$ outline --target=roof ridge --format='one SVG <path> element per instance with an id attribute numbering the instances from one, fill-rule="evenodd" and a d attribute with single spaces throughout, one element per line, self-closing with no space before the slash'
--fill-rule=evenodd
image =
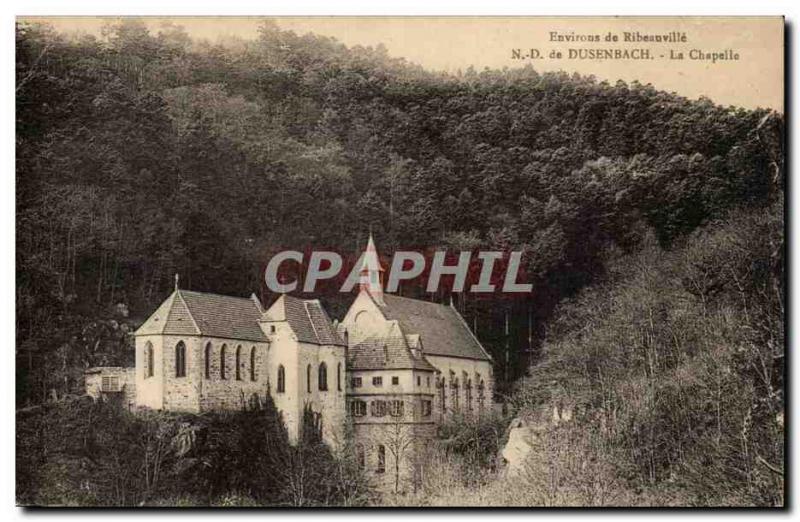
<path id="1" fill-rule="evenodd" d="M 202 335 L 202 330 L 199 326 L 193 315 L 189 306 L 186 302 L 182 294 L 180 289 L 176 289 L 174 293 L 179 297 L 183 304 L 186 310 L 188 315 L 192 322 L 197 332 L 196 335 Z M 174 299 L 173 304 L 174 306 Z"/>
<path id="2" fill-rule="evenodd" d="M 443 307 L 447 307 L 448 305 L 444 303 L 440 303 L 433 301 L 428 301 L 424 299 L 412 297 L 401 296 L 393 293 L 385 294 L 383 295 L 388 296 L 391 298 L 408 301 L 412 301 L 416 303 L 421 303 L 427 305 L 438 306 Z"/>
<path id="3" fill-rule="evenodd" d="M 370 292 L 366 289 L 362 289 L 361 292 L 364 292 L 373 303 L 377 307 L 384 319 L 388 319 L 383 311 L 386 307 L 387 306 L 384 301 L 384 304 L 379 303 Z"/>
<path id="4" fill-rule="evenodd" d="M 461 314 L 457 310 L 452 303 L 448 307 L 454 312 L 456 316 L 469 334 L 476 343 L 486 357 L 491 361 L 493 361 L 491 356 L 485 349 L 482 344 L 474 334 L 471 330 Z"/>
<path id="5" fill-rule="evenodd" d="M 183 292 L 191 294 L 195 294 L 213 296 L 226 298 L 230 299 L 234 299 L 245 300 L 250 301 L 255 294 L 253 294 L 249 297 L 235 296 L 217 293 L 211 292 L 198 291 L 194 290 L 178 289 L 179 292 Z"/>
<path id="6" fill-rule="evenodd" d="M 259 299 L 254 292 L 250 295 L 249 299 L 256 307 L 259 312 L 259 313 L 263 314 L 265 311 L 263 306 Z"/>
<path id="7" fill-rule="evenodd" d="M 168 321 L 169 315 L 172 309 L 174 303 L 175 295 L 177 291 L 174 291 L 169 295 L 168 300 L 169 302 L 165 309 L 165 314 L 163 322 L 156 327 L 156 333 L 163 335 L 167 325 Z M 148 322 L 158 311 L 160 308 L 159 306 L 148 318 L 142 326 Z M 164 304 L 162 302 L 162 307 Z"/>
<path id="8" fill-rule="evenodd" d="M 322 341 L 320 337 L 316 327 L 314 323 L 314 319 L 312 318 L 310 313 L 308 309 L 309 301 L 304 300 L 300 299 L 304 306 L 304 310 L 308 318 L 315 336 L 319 344 L 322 344 Z"/>

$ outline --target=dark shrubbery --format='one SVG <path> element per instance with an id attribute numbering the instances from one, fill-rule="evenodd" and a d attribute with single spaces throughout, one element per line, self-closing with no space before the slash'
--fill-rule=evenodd
<path id="1" fill-rule="evenodd" d="M 482 479 L 488 473 L 496 470 L 498 462 L 498 455 L 507 440 L 507 430 L 510 419 L 498 414 L 490 413 L 479 417 L 455 416 L 446 423 L 440 426 L 438 432 L 438 444 L 445 453 L 457 457 L 464 467 L 464 478 L 466 483 L 473 483 Z"/>
<path id="2" fill-rule="evenodd" d="M 346 452 L 334 457 L 314 429 L 308 429 L 299 444 L 290 445 L 284 425 L 269 397 L 253 400 L 243 411 L 194 415 L 145 411 L 133 414 L 111 401 L 96 401 L 83 397 L 19 411 L 17 415 L 17 502 L 26 505 L 120 506 L 185 504 L 190 505 L 240 504 L 263 505 L 289 504 L 298 505 L 358 504 L 365 502 L 367 490 Z"/>

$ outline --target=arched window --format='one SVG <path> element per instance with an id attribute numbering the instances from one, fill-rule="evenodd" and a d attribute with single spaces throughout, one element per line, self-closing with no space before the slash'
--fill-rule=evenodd
<path id="1" fill-rule="evenodd" d="M 256 347 L 252 345 L 250 353 L 250 377 L 251 381 L 257 381 L 256 366 Z"/>
<path id="2" fill-rule="evenodd" d="M 220 351 L 220 378 L 224 380 L 226 377 L 226 353 L 227 345 L 223 344 Z"/>
<path id="3" fill-rule="evenodd" d="M 235 352 L 235 380 L 242 380 L 241 375 L 241 345 L 238 345 Z"/>
<path id="4" fill-rule="evenodd" d="M 342 391 L 341 378 L 341 363 L 337 363 L 337 389 L 338 391 Z"/>
<path id="5" fill-rule="evenodd" d="M 175 377 L 186 377 L 186 347 L 183 341 L 179 341 L 175 349 Z"/>
<path id="6" fill-rule="evenodd" d="M 154 376 L 154 352 L 152 344 L 148 341 L 145 347 L 145 376 L 146 378 Z"/>
<path id="7" fill-rule="evenodd" d="M 364 470 L 366 466 L 366 459 L 365 450 L 364 446 L 360 444 L 356 444 L 355 448 L 357 465 L 359 470 Z"/>
<path id="8" fill-rule="evenodd" d="M 307 392 L 311 392 L 312 391 L 311 382 L 311 365 L 307 365 Z"/>
<path id="9" fill-rule="evenodd" d="M 446 386 L 445 379 L 442 375 L 442 377 L 437 378 L 437 382 L 436 384 L 439 389 L 439 405 L 442 416 L 446 413 L 447 404 L 446 399 Z"/>
<path id="10" fill-rule="evenodd" d="M 376 473 L 384 473 L 386 469 L 386 449 L 384 445 L 378 445 L 378 462 L 377 466 Z"/>
<path id="11" fill-rule="evenodd" d="M 212 345 L 209 341 L 205 347 L 204 359 L 205 371 L 205 378 L 210 380 L 211 376 L 211 361 Z"/>
<path id="12" fill-rule="evenodd" d="M 318 372 L 318 389 L 321 391 L 328 391 L 327 382 L 327 367 L 325 362 L 322 362 L 319 367 Z"/>
<path id="13" fill-rule="evenodd" d="M 277 393 L 285 393 L 285 369 L 283 365 L 279 365 L 278 369 L 277 380 Z"/>

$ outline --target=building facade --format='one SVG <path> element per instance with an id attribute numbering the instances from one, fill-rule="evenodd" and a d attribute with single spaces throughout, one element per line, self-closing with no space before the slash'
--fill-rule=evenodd
<path id="1" fill-rule="evenodd" d="M 324 441 L 335 450 L 344 446 L 346 433 L 352 433 L 357 461 L 379 486 L 400 489 L 419 478 L 421 459 L 439 424 L 454 414 L 479 415 L 491 408 L 493 383 L 491 359 L 454 307 L 383 294 L 383 272 L 372 237 L 364 254 L 358 295 L 340 324 L 332 323 L 319 301 L 282 295 L 266 310 L 255 296 L 240 298 L 190 291 L 177 288 L 135 333 L 136 364 L 134 369 L 94 368 L 87 375 L 87 391 L 96 396 L 103 393 L 103 384 L 127 394 L 134 406 L 169 411 L 197 412 L 236 409 L 269 393 L 283 416 L 292 443 L 301 437 L 304 412 L 309 407 L 321 423 Z"/>

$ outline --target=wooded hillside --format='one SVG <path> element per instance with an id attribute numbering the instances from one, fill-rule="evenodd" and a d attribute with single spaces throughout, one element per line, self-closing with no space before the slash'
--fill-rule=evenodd
<path id="1" fill-rule="evenodd" d="M 718 106 L 706 99 L 692 101 L 647 85 L 599 82 L 594 79 L 531 69 L 468 71 L 455 75 L 432 73 L 387 55 L 383 48 L 348 48 L 327 37 L 289 33 L 266 21 L 256 41 L 230 39 L 216 44 L 193 40 L 177 25 L 151 32 L 138 20 L 126 20 L 107 27 L 102 38 L 62 36 L 43 26 L 23 25 L 17 27 L 17 403 L 22 406 L 77 389 L 86 366 L 131 363 L 130 333 L 171 290 L 176 271 L 186 288 L 238 295 L 257 292 L 266 303 L 274 299 L 262 285 L 262 268 L 273 253 L 285 248 L 329 247 L 352 252 L 363 245 L 369 226 L 387 256 L 397 247 L 424 246 L 524 250 L 525 270 L 535 292 L 526 300 L 462 298 L 458 304 L 496 360 L 501 392 L 511 392 L 513 380 L 527 371 L 519 352 L 528 346 L 529 313 L 536 355 L 556 305 L 605 275 L 609 248 L 634 254 L 651 234 L 667 250 L 692 231 L 741 207 L 761 209 L 782 194 L 782 117 L 769 111 Z M 333 316 L 342 315 L 348 296 L 322 295 Z M 503 334 L 505 314 L 510 316 L 510 335 Z M 446 300 L 445 292 L 427 298 Z"/>

